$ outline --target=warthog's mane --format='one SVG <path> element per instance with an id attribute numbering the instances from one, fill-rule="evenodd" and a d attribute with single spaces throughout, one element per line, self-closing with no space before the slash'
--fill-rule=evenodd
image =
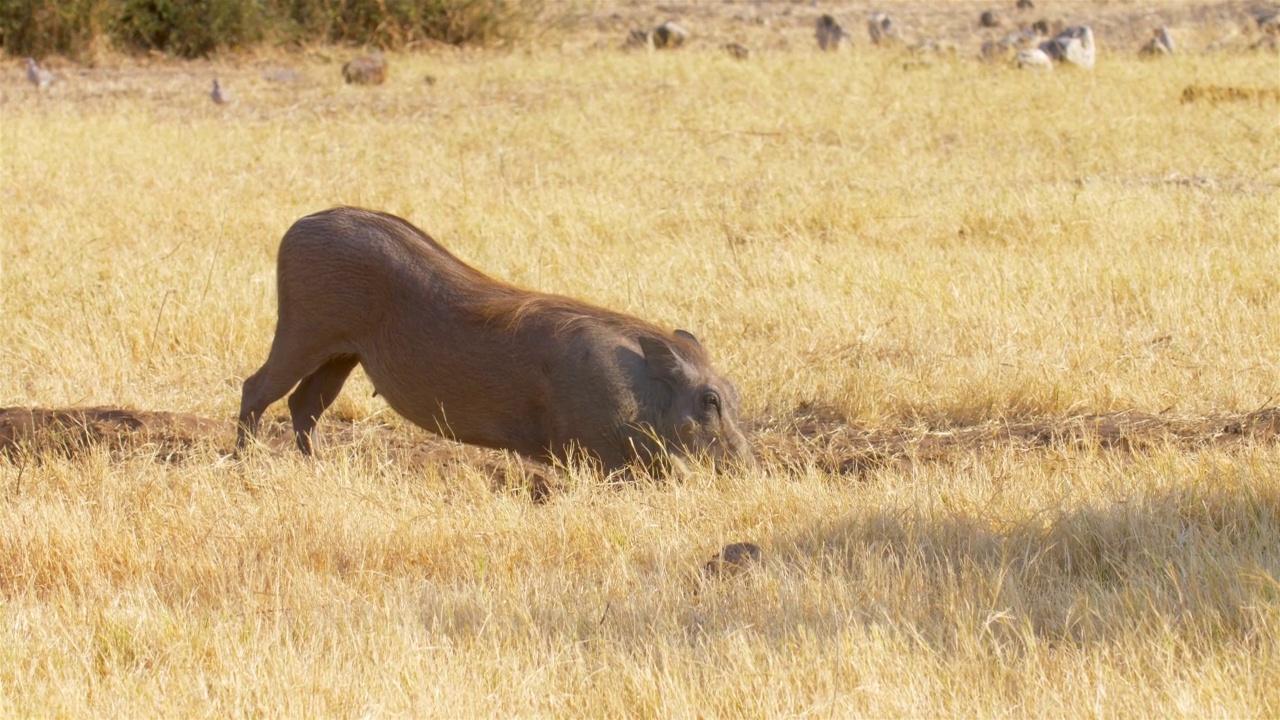
<path id="1" fill-rule="evenodd" d="M 475 303 L 468 308 L 475 319 L 484 323 L 514 330 L 531 321 L 550 324 L 556 336 L 568 334 L 588 326 L 604 325 L 628 335 L 647 335 L 666 338 L 670 333 L 653 324 L 632 316 L 602 308 L 571 297 L 524 290 L 500 281 L 486 278 L 491 284 L 485 287 Z"/>
<path id="2" fill-rule="evenodd" d="M 636 339 L 647 336 L 662 340 L 673 346 L 687 360 L 703 366 L 711 362 L 701 344 L 681 339 L 655 324 L 634 316 L 600 307 L 572 297 L 526 290 L 487 276 L 459 261 L 477 282 L 475 296 L 466 309 L 476 322 L 515 331 L 530 323 L 549 329 L 552 337 L 563 338 L 580 331 L 604 327 L 614 332 Z"/>

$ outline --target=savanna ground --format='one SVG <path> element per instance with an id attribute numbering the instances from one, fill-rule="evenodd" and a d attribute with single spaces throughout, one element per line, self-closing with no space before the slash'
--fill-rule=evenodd
<path id="1" fill-rule="evenodd" d="M 49 61 L 63 81 L 37 93 L 11 57 L 0 75 L 0 407 L 0 624 L 0 716 L 1191 716 L 1274 717 L 1280 713 L 1280 109 L 1280 59 L 1246 49 L 1257 37 L 1240 3 L 1043 3 L 1035 15 L 1095 25 L 1101 53 L 1094 71 L 1025 72 L 977 61 L 979 3 L 885 3 L 911 33 L 946 35 L 954 55 L 869 48 L 862 28 L 870 4 L 606 4 L 528 45 L 504 50 L 429 48 L 394 56 L 387 85 L 355 89 L 338 81 L 346 48 L 231 54 L 200 63 L 109 56 L 90 68 Z M 610 485 L 588 472 L 542 472 L 508 456 L 450 445 L 396 419 L 358 373 L 320 429 L 321 459 L 302 460 L 277 422 L 263 446 L 238 459 L 229 452 L 241 381 L 264 360 L 274 325 L 274 249 L 295 218 L 340 203 L 404 215 L 480 269 L 525 286 L 572 295 L 697 333 L 741 391 L 762 465 L 756 472 Z M 692 45 L 672 53 L 621 52 L 625 30 L 675 17 L 695 32 Z M 812 47 L 812 20 L 830 10 L 854 33 L 855 46 L 832 56 Z M 704 563 L 730 542 L 759 544 L 760 559 L 735 572 L 704 573 Z M 1181 53 L 1155 63 L 1134 54 L 1156 23 L 1170 24 Z M 1181 102 L 1188 85 L 1264 91 Z M 218 108 L 206 94 L 216 74 L 235 100 Z M 718 50 L 732 40 L 754 49 L 743 63 Z"/>

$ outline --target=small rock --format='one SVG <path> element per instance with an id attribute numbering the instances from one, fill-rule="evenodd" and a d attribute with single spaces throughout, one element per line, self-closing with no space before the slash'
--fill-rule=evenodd
<path id="1" fill-rule="evenodd" d="M 887 45 L 896 42 L 900 37 L 897 27 L 889 16 L 884 13 L 875 13 L 868 21 L 868 33 L 873 44 L 880 45 Z"/>
<path id="2" fill-rule="evenodd" d="M 344 65 L 342 71 L 345 82 L 349 84 L 368 84 L 379 85 L 386 81 L 387 64 L 384 56 L 380 52 L 372 55 L 366 55 L 355 58 Z"/>
<path id="3" fill-rule="evenodd" d="M 660 49 L 672 49 L 681 47 L 689 37 L 689 33 L 679 25 L 668 20 L 653 29 L 651 36 L 653 47 Z"/>
<path id="4" fill-rule="evenodd" d="M 1053 67 L 1053 60 L 1045 51 L 1039 48 L 1032 48 L 1019 51 L 1015 57 L 1015 64 L 1020 68 L 1051 70 Z"/>
<path id="5" fill-rule="evenodd" d="M 752 543 L 743 542 L 726 545 L 722 550 L 704 565 L 703 571 L 707 576 L 712 577 L 736 574 L 761 561 L 762 553 L 760 547 Z"/>
<path id="6" fill-rule="evenodd" d="M 1053 59 L 1086 68 L 1094 68 L 1096 53 L 1093 31 L 1086 25 L 1079 25 L 1067 28 L 1050 40 L 1040 45 L 1040 49 Z"/>

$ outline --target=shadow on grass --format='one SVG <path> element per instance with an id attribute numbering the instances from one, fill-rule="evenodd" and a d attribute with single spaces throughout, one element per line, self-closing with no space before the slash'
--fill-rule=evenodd
<path id="1" fill-rule="evenodd" d="M 833 520 L 791 536 L 776 537 L 766 544 L 787 587 L 812 574 L 832 579 L 849 594 L 846 602 L 828 602 L 829 612 L 798 609 L 796 622 L 834 634 L 853 621 L 905 632 L 940 651 L 976 641 L 1024 651 L 1030 644 L 1114 642 L 1162 630 L 1207 641 L 1275 644 L 1280 616 L 1280 488 L 1266 474 L 1240 467 L 1223 473 L 1214 487 L 1181 487 L 1118 503 L 1039 514 L 1011 521 L 959 513 L 930 516 L 916 511 L 890 512 Z"/>
<path id="2" fill-rule="evenodd" d="M 763 465 L 772 472 L 794 474 L 810 469 L 825 473 L 863 477 L 883 469 L 907 471 L 914 466 L 943 462 L 954 457 L 1012 447 L 1031 450 L 1051 448 L 1095 449 L 1138 454 L 1155 448 L 1175 446 L 1190 450 L 1280 440 L 1280 407 L 1252 412 L 1183 417 L 1129 411 L 1071 416 L 992 420 L 974 425 L 866 428 L 848 421 L 839 411 L 822 405 L 802 404 L 787 416 L 759 424 L 752 438 Z"/>

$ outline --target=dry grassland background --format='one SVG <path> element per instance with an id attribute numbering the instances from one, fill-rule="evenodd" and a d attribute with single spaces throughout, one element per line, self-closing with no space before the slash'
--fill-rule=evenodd
<path id="1" fill-rule="evenodd" d="M 41 93 L 26 83 L 20 59 L 5 59 L 0 86 L 0 406 L 62 408 L 104 405 L 142 410 L 150 435 L 40 438 L 0 459 L 0 716 L 46 716 L 1189 716 L 1276 717 L 1280 699 L 1280 105 L 1267 93 L 1182 103 L 1188 85 L 1271 91 L 1280 86 L 1277 55 L 1249 50 L 1248 16 L 1238 3 L 1036 3 L 1047 17 L 1094 22 L 1101 50 L 1095 70 L 1037 73 L 978 62 L 977 4 L 886 3 L 910 28 L 942 27 L 957 51 L 938 55 L 869 48 L 862 23 L 871 6 L 756 3 L 598 5 L 569 30 L 511 50 L 441 49 L 391 56 L 391 79 L 378 88 L 341 85 L 345 47 L 234 54 L 196 63 L 111 57 L 91 68 L 47 61 L 63 78 Z M 588 473 L 540 474 L 511 457 L 451 446 L 396 418 L 358 372 L 319 429 L 320 459 L 300 459 L 282 433 L 242 459 L 230 454 L 241 381 L 265 359 L 275 322 L 274 251 L 296 218 L 341 203 L 399 213 L 481 270 L 530 288 L 568 294 L 696 333 L 739 388 L 763 465 L 758 472 L 610 486 Z M 695 33 L 678 52 L 622 52 L 625 30 L 674 17 Z M 833 8 L 854 34 L 855 47 L 826 55 L 812 46 L 812 20 Z M 709 576 L 702 566 L 727 542 L 758 543 L 761 559 L 740 572 Z M 1135 57 L 1154 20 L 1172 25 L 1181 52 L 1154 63 Z M 207 97 L 215 75 L 234 97 L 221 107 Z M 754 48 L 742 63 L 717 48 L 732 40 Z"/>

